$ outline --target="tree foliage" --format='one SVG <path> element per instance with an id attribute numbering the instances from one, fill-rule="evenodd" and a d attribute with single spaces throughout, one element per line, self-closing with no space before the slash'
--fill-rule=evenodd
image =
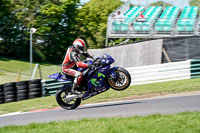
<path id="1" fill-rule="evenodd" d="M 122 5 L 122 2 L 119 0 L 91 0 L 91 1 L 87 3 L 82 7 L 84 8 L 79 9 L 79 13 L 76 19 L 78 23 L 77 28 L 79 30 L 78 32 L 80 36 L 81 37 L 87 40 L 87 42 L 90 48 L 100 48 L 104 46 L 105 42 L 106 33 L 107 21 L 108 15 L 121 5 Z"/>
<path id="2" fill-rule="evenodd" d="M 77 2 L 70 0 L 62 0 L 64 1 L 57 0 L 53 0 L 55 1 L 51 3 L 49 2 L 46 4 L 41 6 L 40 10 L 37 15 L 36 20 L 37 20 L 35 26 L 38 30 L 38 33 L 39 39 L 43 41 L 43 42 L 39 47 L 37 51 L 41 55 L 42 53 L 45 54 L 47 59 L 50 59 L 55 61 L 62 60 L 66 50 L 68 46 L 72 44 L 73 40 L 76 38 L 75 27 L 76 23 L 75 19 L 77 6 Z"/>
<path id="3" fill-rule="evenodd" d="M 200 7 L 200 0 L 190 0 L 189 4 L 191 5 L 189 6 L 198 6 L 199 9 Z M 200 13 L 200 10 L 199 11 Z"/>
<path id="4" fill-rule="evenodd" d="M 2 41 L 0 43 L 0 55 L 7 56 L 13 56 L 21 58 L 22 57 L 28 57 L 29 53 L 29 36 L 31 27 L 37 28 L 37 32 L 33 35 L 34 43 L 34 60 L 39 60 L 41 61 L 48 60 L 52 62 L 56 62 L 62 59 L 65 53 L 66 49 L 72 42 L 76 38 L 75 27 L 76 23 L 75 21 L 75 17 L 77 13 L 77 8 L 79 4 L 79 0 L 1 0 L 0 7 L 1 5 L 0 14 L 0 36 Z M 36 40 L 40 40 L 40 43 L 37 43 Z"/>
<path id="5" fill-rule="evenodd" d="M 192 6 L 196 6 L 200 7 L 200 0 L 190 0 L 189 4 Z"/>
<path id="6" fill-rule="evenodd" d="M 151 6 L 173 6 L 171 4 L 163 2 L 164 1 L 157 1 L 159 2 L 152 3 Z"/>
<path id="7" fill-rule="evenodd" d="M 10 53 L 8 54 L 14 55 L 15 53 L 14 51 L 16 48 L 17 43 L 20 42 L 21 38 L 19 38 L 18 39 L 17 34 L 19 34 L 19 29 L 18 27 L 19 23 L 15 15 L 11 12 L 13 12 L 14 6 L 11 2 L 10 0 L 1 0 L 0 3 L 0 34 L 1 42 L 0 49 L 0 53 L 3 54 Z"/>
<path id="8" fill-rule="evenodd" d="M 0 56 L 7 56 L 19 58 L 29 58 L 30 28 L 35 27 L 37 30 L 37 32 L 33 34 L 33 57 L 34 61 L 48 61 L 57 63 L 61 63 L 65 54 L 67 47 L 72 44 L 73 40 L 79 37 L 85 39 L 88 44 L 90 48 L 99 48 L 104 46 L 105 39 L 106 35 L 107 19 L 109 14 L 123 3 L 118 0 L 92 0 L 81 7 L 79 0 L 0 0 Z"/>

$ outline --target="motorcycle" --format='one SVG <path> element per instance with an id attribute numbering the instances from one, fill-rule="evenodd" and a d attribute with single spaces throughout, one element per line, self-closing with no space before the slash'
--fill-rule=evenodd
<path id="1" fill-rule="evenodd" d="M 74 94 L 71 90 L 73 85 L 73 77 L 68 76 L 61 73 L 57 73 L 50 75 L 49 74 L 49 78 L 52 78 L 62 82 L 64 81 L 66 82 L 63 87 L 58 88 L 58 90 L 56 94 L 56 100 L 59 105 L 63 108 L 68 110 L 77 108 L 81 103 L 82 100 L 85 100 L 99 94 L 108 90 L 111 88 L 117 91 L 121 91 L 127 89 L 129 86 L 131 82 L 131 77 L 128 71 L 123 68 L 115 66 L 116 67 L 111 67 L 111 65 L 114 61 L 114 60 L 110 55 L 106 54 L 102 55 L 104 56 L 99 56 L 95 57 L 91 60 L 88 60 L 84 61 L 85 63 L 92 64 L 95 66 L 93 69 L 89 68 L 85 69 L 81 68 L 76 69 L 81 72 L 82 72 L 83 76 L 83 79 L 77 90 L 82 93 L 78 94 Z"/>

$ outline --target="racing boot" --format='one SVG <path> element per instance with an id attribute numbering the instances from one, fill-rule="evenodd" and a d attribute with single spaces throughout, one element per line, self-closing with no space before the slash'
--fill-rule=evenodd
<path id="1" fill-rule="evenodd" d="M 77 84 L 73 83 L 73 85 L 71 91 L 73 94 L 79 94 L 77 95 L 81 94 L 81 92 L 77 90 L 78 86 Z"/>

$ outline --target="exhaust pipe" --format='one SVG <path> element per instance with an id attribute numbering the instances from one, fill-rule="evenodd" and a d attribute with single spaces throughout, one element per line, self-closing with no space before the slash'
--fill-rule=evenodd
<path id="1" fill-rule="evenodd" d="M 73 95 L 69 95 L 65 97 L 65 100 L 70 101 L 74 100 L 72 99 L 82 98 L 83 96 L 83 94 L 75 95 L 77 94 L 71 94 Z"/>

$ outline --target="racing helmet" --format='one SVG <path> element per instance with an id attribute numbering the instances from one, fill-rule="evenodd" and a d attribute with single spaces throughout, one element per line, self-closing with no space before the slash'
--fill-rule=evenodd
<path id="1" fill-rule="evenodd" d="M 77 53 L 82 54 L 83 54 L 86 48 L 86 45 L 84 40 L 80 39 L 76 39 L 75 41 L 74 39 L 73 46 L 73 47 Z"/>

